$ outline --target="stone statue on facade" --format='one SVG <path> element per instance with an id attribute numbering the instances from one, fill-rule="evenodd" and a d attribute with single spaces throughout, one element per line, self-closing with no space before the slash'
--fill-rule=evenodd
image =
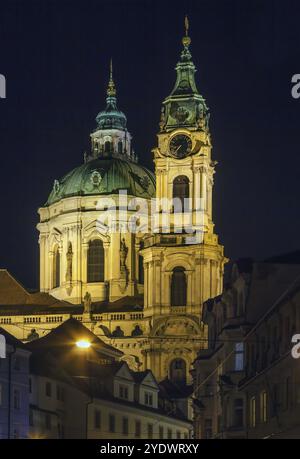
<path id="1" fill-rule="evenodd" d="M 120 246 L 120 259 L 121 271 L 123 267 L 123 269 L 126 270 L 126 261 L 128 253 L 128 248 L 126 245 L 126 243 L 124 237 L 121 241 Z"/>
<path id="2" fill-rule="evenodd" d="M 84 313 L 87 314 L 91 314 L 92 310 L 92 298 L 90 293 L 88 292 L 87 291 L 84 297 Z"/>
<path id="3" fill-rule="evenodd" d="M 27 339 L 28 341 L 32 341 L 39 338 L 39 334 L 36 331 L 36 329 L 31 329 L 31 332 L 28 334 Z"/>
<path id="4" fill-rule="evenodd" d="M 124 293 L 127 287 L 128 283 L 129 272 L 126 263 L 127 258 L 128 254 L 128 248 L 125 241 L 125 238 L 123 238 L 120 243 L 120 278 L 121 276 L 119 287 L 121 292 Z"/>
<path id="5" fill-rule="evenodd" d="M 67 282 L 71 282 L 72 280 L 72 268 L 73 256 L 72 245 L 69 241 L 68 248 L 68 250 L 66 255 L 67 261 L 66 279 Z"/>

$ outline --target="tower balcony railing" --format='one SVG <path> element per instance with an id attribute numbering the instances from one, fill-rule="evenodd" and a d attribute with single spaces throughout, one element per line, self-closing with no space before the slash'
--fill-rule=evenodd
<path id="1" fill-rule="evenodd" d="M 185 314 L 186 312 L 186 306 L 171 306 L 171 309 L 170 310 L 172 314 Z"/>
<path id="2" fill-rule="evenodd" d="M 156 234 L 149 237 L 145 240 L 144 245 L 145 248 L 153 246 L 170 246 L 187 245 L 201 243 L 203 242 L 203 233 L 186 234 L 176 234 L 173 233 L 169 234 Z"/>

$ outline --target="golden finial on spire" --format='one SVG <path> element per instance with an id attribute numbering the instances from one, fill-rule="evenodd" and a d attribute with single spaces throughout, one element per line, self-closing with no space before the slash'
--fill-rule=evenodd
<path id="1" fill-rule="evenodd" d="M 116 90 L 115 85 L 113 79 L 113 69 L 112 58 L 110 61 L 110 75 L 108 87 L 107 91 L 107 95 L 110 97 L 112 97 L 116 96 Z"/>
<path id="2" fill-rule="evenodd" d="M 189 22 L 188 17 L 186 14 L 184 23 L 185 25 L 185 35 L 182 40 L 184 47 L 188 47 L 190 45 L 191 41 L 190 37 L 188 36 L 189 28 Z"/>
<path id="3" fill-rule="evenodd" d="M 112 59 L 111 57 L 110 64 L 110 80 L 113 80 L 113 68 Z"/>

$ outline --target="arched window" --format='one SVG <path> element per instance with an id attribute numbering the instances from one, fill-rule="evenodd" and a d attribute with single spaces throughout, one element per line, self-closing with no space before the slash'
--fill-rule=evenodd
<path id="1" fill-rule="evenodd" d="M 187 298 L 187 287 L 185 271 L 183 267 L 177 267 L 173 269 L 173 270 L 171 282 L 171 306 L 186 306 Z"/>
<path id="2" fill-rule="evenodd" d="M 60 256 L 59 249 L 57 246 L 54 251 L 53 264 L 53 288 L 56 288 L 60 286 Z"/>
<path id="3" fill-rule="evenodd" d="M 118 144 L 118 153 L 121 154 L 122 154 L 123 150 L 123 146 L 122 141 L 119 141 Z"/>
<path id="4" fill-rule="evenodd" d="M 87 273 L 87 279 L 88 283 L 99 282 L 104 282 L 104 251 L 103 242 L 99 240 L 90 241 L 88 250 Z"/>
<path id="5" fill-rule="evenodd" d="M 139 255 L 138 258 L 138 274 L 139 282 L 140 284 L 144 284 L 144 271 L 143 260 L 143 256 Z"/>
<path id="6" fill-rule="evenodd" d="M 186 176 L 182 175 L 180 175 L 175 178 L 173 182 L 173 200 L 175 199 L 177 200 L 173 202 L 175 203 L 179 200 L 181 202 L 182 210 L 184 207 L 184 199 L 190 198 L 189 197 L 189 180 Z M 176 212 L 176 206 L 175 204 L 174 209 Z"/>
<path id="7" fill-rule="evenodd" d="M 175 383 L 180 384 L 186 384 L 186 361 L 180 358 L 177 358 L 173 360 L 172 361 L 170 365 L 170 380 Z"/>
<path id="8" fill-rule="evenodd" d="M 110 141 L 106 141 L 104 145 L 104 150 L 106 153 L 110 153 L 112 148 L 112 145 Z"/>

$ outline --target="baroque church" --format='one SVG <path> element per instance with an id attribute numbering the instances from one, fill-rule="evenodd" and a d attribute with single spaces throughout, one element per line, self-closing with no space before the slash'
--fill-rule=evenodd
<path id="1" fill-rule="evenodd" d="M 55 181 L 47 201 L 39 210 L 40 292 L 32 293 L 26 290 L 5 270 L 0 270 L 0 282 L 3 287 L 0 293 L 0 325 L 25 342 L 40 337 L 73 316 L 107 343 L 124 353 L 123 359 L 135 370 L 150 369 L 159 381 L 167 377 L 178 383 L 191 383 L 190 370 L 200 348 L 206 347 L 207 331 L 201 320 L 202 305 L 209 298 L 215 297 L 222 292 L 223 272 L 226 259 L 214 229 L 212 214 L 212 194 L 216 161 L 211 158 L 212 143 L 209 128 L 209 110 L 203 97 L 198 91 L 195 80 L 195 67 L 192 59 L 187 25 L 179 61 L 176 66 L 176 82 L 171 94 L 163 101 L 156 145 L 152 151 L 155 168 L 154 174 L 140 164 L 133 148 L 125 114 L 118 109 L 116 89 L 111 66 L 105 109 L 96 116 L 96 127 L 90 135 L 92 149 L 84 155 L 84 162 L 62 178 Z M 192 224 L 192 231 L 177 231 L 179 224 L 187 218 Z M 151 223 L 151 227 L 141 224 L 146 216 Z M 142 204 L 144 209 L 136 219 L 137 210 Z M 136 230 L 130 232 L 130 226 L 135 220 Z M 185 205 L 178 208 L 172 204 L 176 201 Z M 125 207 L 124 200 L 137 204 Z M 169 224 L 165 225 L 165 215 L 169 215 Z M 101 216 L 109 216 L 109 222 Z"/>

